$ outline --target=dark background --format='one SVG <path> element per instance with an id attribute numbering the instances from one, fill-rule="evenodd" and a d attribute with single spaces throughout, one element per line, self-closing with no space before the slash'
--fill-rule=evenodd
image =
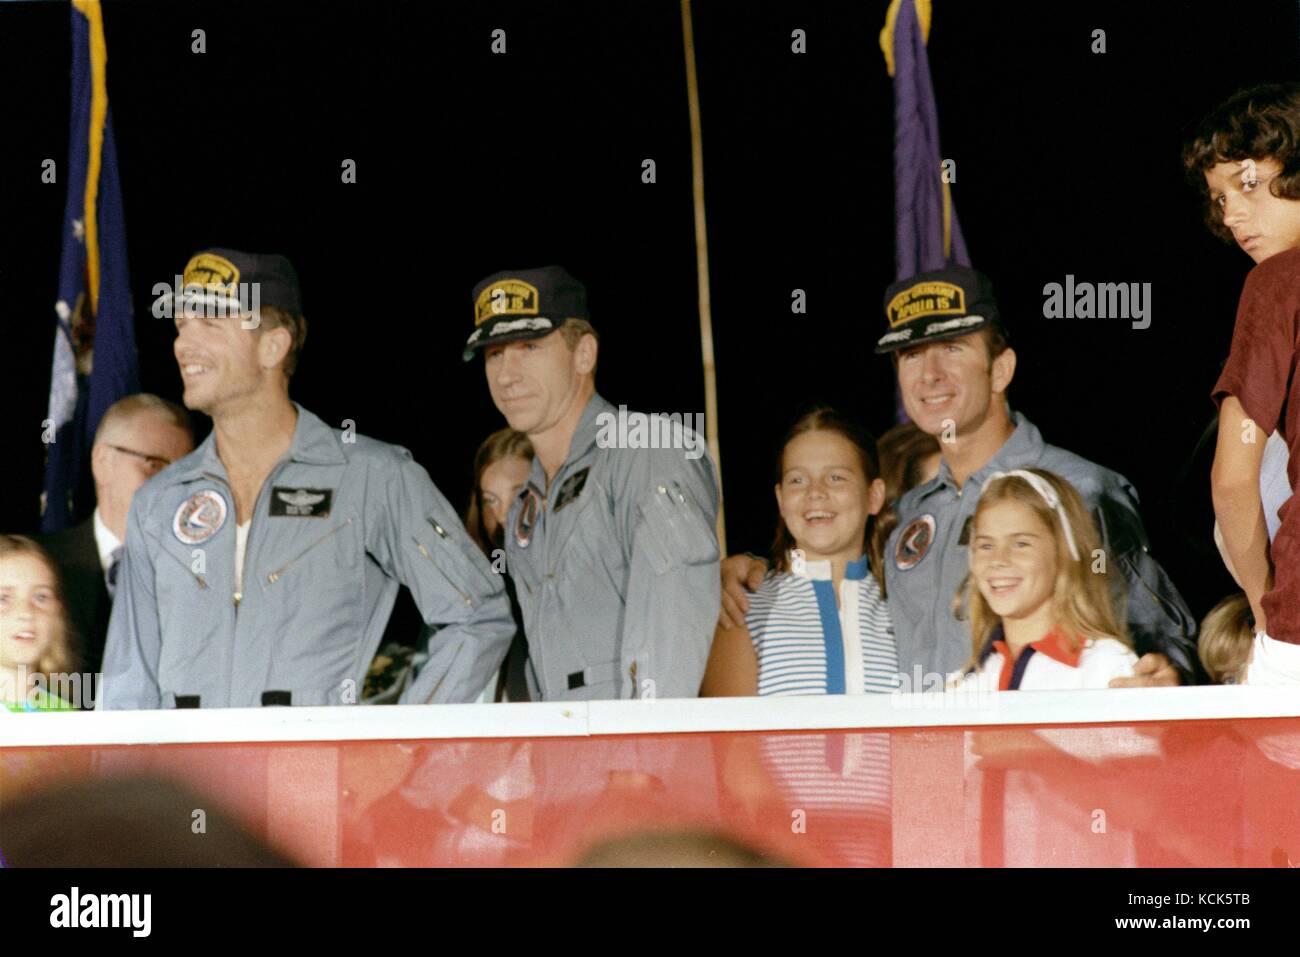
<path id="1" fill-rule="evenodd" d="M 603 337 L 597 387 L 609 400 L 647 411 L 703 412 L 688 119 L 679 5 L 671 0 L 610 3 L 105 3 L 109 88 L 125 199 L 143 388 L 178 399 L 170 324 L 148 318 L 152 284 L 170 281 L 194 251 L 212 245 L 288 253 L 301 273 L 310 334 L 292 394 L 327 421 L 409 447 L 454 502 L 466 499 L 475 445 L 499 425 L 479 364 L 461 365 L 458 352 L 472 328 L 470 287 L 493 270 L 560 262 L 588 284 L 594 320 Z M 1179 146 L 1198 118 L 1239 86 L 1300 75 L 1300 6 L 1293 0 L 1244 4 L 936 2 L 929 48 L 945 157 L 957 160 L 955 200 L 974 263 L 994 278 L 1020 359 L 1011 397 L 1051 441 L 1127 474 L 1139 490 L 1153 547 L 1198 615 L 1233 588 L 1211 544 L 1207 457 L 1189 459 L 1214 410 L 1208 394 L 1224 358 L 1248 257 L 1210 237 L 1179 165 Z M 892 94 L 877 41 L 888 2 L 696 2 L 694 16 L 701 93 L 712 297 L 729 548 L 766 550 L 775 516 L 771 490 L 773 444 L 798 412 L 815 400 L 839 404 L 880 432 L 893 423 L 892 368 L 870 350 L 883 328 L 881 293 L 893 277 Z M 36 528 L 65 185 L 40 184 L 41 160 L 68 155 L 69 12 L 65 3 L 0 4 L 0 401 L 6 433 L 0 529 Z M 1042 287 L 1070 273 L 1083 282 L 1152 282 L 1153 323 L 1139 332 L 1126 320 L 1044 320 Z M 791 290 L 807 291 L 808 315 L 790 315 Z M 507 55 L 490 54 L 490 32 L 507 30 Z M 808 53 L 791 54 L 792 29 L 807 30 Z M 357 184 L 340 183 L 341 162 L 357 160 Z M 658 183 L 641 183 L 642 159 L 656 160 Z M 191 53 L 192 29 L 207 31 L 207 53 Z M 1092 30 L 1106 30 L 1107 53 L 1091 54 Z"/>

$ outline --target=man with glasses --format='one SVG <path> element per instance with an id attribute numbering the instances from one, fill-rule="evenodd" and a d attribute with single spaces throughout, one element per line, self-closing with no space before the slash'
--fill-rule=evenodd
<path id="1" fill-rule="evenodd" d="M 119 564 L 123 551 L 129 506 L 137 490 L 151 477 L 192 450 L 194 443 L 189 416 L 183 408 L 154 395 L 143 393 L 126 396 L 108 408 L 99 425 L 92 448 L 91 463 L 97 505 L 91 518 L 79 525 L 50 534 L 41 541 L 59 564 L 67 610 L 84 647 L 83 671 L 96 675 L 100 669 Z"/>

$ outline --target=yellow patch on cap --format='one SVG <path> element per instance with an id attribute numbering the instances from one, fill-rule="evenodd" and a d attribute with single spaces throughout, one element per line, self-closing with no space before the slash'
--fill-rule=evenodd
<path id="1" fill-rule="evenodd" d="M 891 328 L 922 317 L 941 315 L 959 315 L 965 313 L 964 290 L 955 284 L 941 281 L 925 281 L 916 284 L 897 294 L 886 307 L 886 313 Z"/>
<path id="2" fill-rule="evenodd" d="M 486 321 L 500 316 L 521 315 L 537 315 L 539 310 L 538 303 L 538 291 L 536 287 L 522 280 L 506 278 L 490 284 L 479 295 L 475 304 L 475 325 L 480 325 Z"/>
<path id="3" fill-rule="evenodd" d="M 184 287 L 197 286 L 224 294 L 235 295 L 241 274 L 233 263 L 221 256 L 209 253 L 200 253 L 192 258 L 186 265 L 183 276 Z"/>

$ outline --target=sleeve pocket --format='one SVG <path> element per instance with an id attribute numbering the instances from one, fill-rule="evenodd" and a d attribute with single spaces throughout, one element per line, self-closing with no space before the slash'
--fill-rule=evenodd
<path id="1" fill-rule="evenodd" d="M 656 574 L 663 574 L 677 566 L 702 564 L 718 561 L 720 556 L 715 533 L 689 487 L 676 480 L 667 480 L 651 487 L 640 504 L 644 546 Z"/>
<path id="2" fill-rule="evenodd" d="M 420 534 L 416 536 L 417 542 L 424 544 L 429 558 L 460 592 L 478 596 L 494 594 L 503 587 L 486 560 L 469 539 L 467 534 L 457 534 L 455 523 L 446 522 L 431 511 L 426 517 L 426 524 L 419 530 Z"/>

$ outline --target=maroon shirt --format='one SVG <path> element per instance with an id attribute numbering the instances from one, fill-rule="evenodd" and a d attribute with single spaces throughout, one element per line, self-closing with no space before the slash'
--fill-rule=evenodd
<path id="1" fill-rule="evenodd" d="M 1247 277 L 1240 300 L 1228 361 L 1211 395 L 1218 405 L 1228 393 L 1237 397 L 1247 415 L 1259 426 L 1261 443 L 1274 429 L 1280 432 L 1289 449 L 1288 475 L 1292 488 L 1300 486 L 1300 379 L 1296 374 L 1300 348 L 1300 248 L 1277 254 L 1254 267 Z M 1275 583 L 1262 602 L 1270 638 L 1300 645 L 1300 508 L 1294 495 L 1279 510 L 1281 524 L 1270 549 Z"/>

